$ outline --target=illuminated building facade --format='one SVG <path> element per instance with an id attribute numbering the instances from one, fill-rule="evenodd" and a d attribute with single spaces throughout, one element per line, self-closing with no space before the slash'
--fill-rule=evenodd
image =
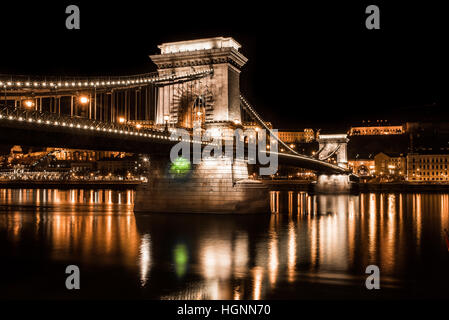
<path id="1" fill-rule="evenodd" d="M 374 170 L 375 168 L 374 174 L 382 176 L 383 175 L 396 175 L 401 176 L 405 175 L 406 171 L 406 157 L 402 154 L 387 154 L 382 152 L 375 155 L 374 160 Z"/>
<path id="2" fill-rule="evenodd" d="M 315 139 L 315 135 L 313 129 L 304 129 L 303 131 L 291 130 L 286 130 L 278 131 L 278 135 L 279 139 L 286 143 L 292 143 L 311 142 Z"/>
<path id="3" fill-rule="evenodd" d="M 47 153 L 53 151 L 54 156 L 57 160 L 78 161 L 97 161 L 104 158 L 114 157 L 113 156 L 121 158 L 125 156 L 125 153 L 121 152 L 100 151 L 96 151 L 75 149 L 50 148 L 47 148 Z"/>
<path id="4" fill-rule="evenodd" d="M 419 182 L 424 181 L 448 181 L 448 171 L 447 173 L 449 158 L 449 154 L 407 154 L 407 180 Z"/>
<path id="5" fill-rule="evenodd" d="M 351 169 L 353 173 L 358 175 L 361 176 L 366 176 L 371 175 L 374 173 L 375 169 L 375 163 L 373 159 L 359 159 L 355 160 L 349 160 L 348 163 L 349 168 Z"/>
<path id="6" fill-rule="evenodd" d="M 133 157 L 127 157 L 129 158 L 121 159 L 117 159 L 113 158 L 109 159 L 105 159 L 98 161 L 97 162 L 97 168 L 100 172 L 107 173 L 116 173 L 129 171 L 133 171 L 138 168 L 137 167 L 137 159 L 131 158 Z"/>
<path id="7" fill-rule="evenodd" d="M 153 120 L 129 120 L 127 121 L 123 118 L 122 118 L 118 121 L 123 123 L 125 122 L 130 125 L 134 126 L 138 129 L 155 129 L 156 127 Z"/>
<path id="8" fill-rule="evenodd" d="M 255 130 L 257 128 L 261 129 L 261 125 L 255 122 L 246 122 L 246 121 L 242 123 L 242 124 L 245 130 L 251 130 L 251 129 Z M 271 123 L 272 122 L 265 122 L 268 128 L 272 129 L 273 127 Z"/>
<path id="9" fill-rule="evenodd" d="M 349 134 L 350 136 L 359 135 L 392 135 L 403 134 L 405 133 L 404 126 L 402 125 L 393 126 L 391 125 L 383 125 L 378 123 L 374 123 L 376 124 L 365 126 L 351 127 Z"/>

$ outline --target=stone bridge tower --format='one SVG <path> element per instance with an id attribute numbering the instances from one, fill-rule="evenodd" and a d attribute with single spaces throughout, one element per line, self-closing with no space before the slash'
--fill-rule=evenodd
<path id="1" fill-rule="evenodd" d="M 196 40 L 165 43 L 158 46 L 161 54 L 149 56 L 156 65 L 161 76 L 179 75 L 199 71 L 214 70 L 210 76 L 193 81 L 168 85 L 159 88 L 156 112 L 156 124 L 164 125 L 168 117 L 168 123 L 174 126 L 183 127 L 193 127 L 193 121 L 188 120 L 196 117 L 197 113 L 201 115 L 202 124 L 206 129 L 211 126 L 217 127 L 241 123 L 239 78 L 241 68 L 248 60 L 239 51 L 241 45 L 232 38 L 218 37 Z"/>
<path id="2" fill-rule="evenodd" d="M 337 165 L 341 167 L 348 168 L 347 151 L 347 144 L 349 140 L 346 134 L 323 134 L 318 137 L 317 141 L 319 142 L 319 156 L 318 154 L 320 160 L 325 160 L 330 157 L 336 155 Z"/>
<path id="3" fill-rule="evenodd" d="M 344 168 L 348 169 L 347 148 L 347 144 L 349 140 L 346 134 L 320 134 L 317 140 L 319 143 L 319 151 L 318 158 L 323 161 L 324 161 L 333 156 L 336 156 L 337 165 Z M 338 193 L 348 193 L 351 189 L 350 177 L 348 174 L 338 175 L 332 175 L 320 174 L 317 183 L 315 186 L 315 191 L 319 193 L 329 193 L 333 194 Z"/>
<path id="4" fill-rule="evenodd" d="M 234 134 L 233 129 L 241 126 L 240 90 L 239 85 L 240 70 L 247 60 L 238 50 L 242 46 L 231 38 L 219 37 L 189 41 L 165 43 L 159 46 L 161 53 L 150 57 L 158 67 L 158 73 L 162 76 L 178 75 L 213 70 L 208 76 L 182 83 L 169 83 L 159 88 L 156 112 L 156 125 L 165 125 L 167 121 L 172 127 L 197 128 L 199 123 L 202 129 L 208 130 L 211 138 L 225 138 Z M 134 208 L 134 212 L 146 212 L 225 213 L 265 213 L 269 211 L 269 203 L 268 190 L 260 181 L 248 180 L 248 168 L 246 160 L 232 158 L 226 155 L 202 157 L 200 163 L 194 164 L 183 158 L 179 158 L 182 166 L 171 161 L 166 153 L 158 153 L 154 151 L 150 153 L 152 170 L 147 184 L 142 184 L 137 190 Z M 180 167 L 189 168 L 182 171 Z"/>

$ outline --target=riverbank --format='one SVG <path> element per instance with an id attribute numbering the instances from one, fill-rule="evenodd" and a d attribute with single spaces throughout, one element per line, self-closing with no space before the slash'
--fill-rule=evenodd
<path id="1" fill-rule="evenodd" d="M 403 182 L 401 183 L 359 183 L 358 188 L 360 192 L 399 192 L 403 193 L 426 192 L 449 192 L 449 184 L 425 183 L 419 183 Z"/>
<path id="2" fill-rule="evenodd" d="M 0 188 L 51 189 L 112 189 L 116 190 L 127 189 L 134 189 L 142 183 L 139 181 L 51 181 L 36 181 L 14 180 L 8 180 L 6 181 L 0 181 Z M 400 183 L 356 183 L 352 185 L 352 192 L 399 192 L 403 193 L 426 192 L 449 192 L 449 184 L 414 183 L 408 182 L 402 182 Z M 262 180 L 269 190 L 282 191 L 301 191 L 313 193 L 315 184 L 313 181 L 295 180 Z"/>
<path id="3" fill-rule="evenodd" d="M 269 190 L 284 191 L 298 191 L 313 192 L 314 187 L 314 183 L 312 181 L 296 180 L 262 180 L 263 184 L 267 186 Z"/>
<path id="4" fill-rule="evenodd" d="M 369 192 L 399 192 L 403 193 L 426 192 L 449 192 L 449 184 L 435 183 L 423 183 L 401 182 L 396 183 L 353 183 L 351 187 L 351 192 L 360 192 L 364 193 Z M 271 190 L 283 191 L 287 190 L 294 191 L 304 191 L 313 193 L 315 184 L 313 181 L 293 180 L 263 180 L 263 183 Z"/>
<path id="5" fill-rule="evenodd" d="M 0 188 L 13 188 L 36 189 L 112 189 L 116 190 L 125 189 L 133 189 L 138 186 L 142 182 L 138 181 L 37 181 L 15 180 L 9 180 L 5 181 L 0 181 Z"/>

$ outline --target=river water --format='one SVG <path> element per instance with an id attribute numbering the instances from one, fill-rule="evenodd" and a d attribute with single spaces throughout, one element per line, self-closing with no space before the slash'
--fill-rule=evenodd
<path id="1" fill-rule="evenodd" d="M 440 297 L 449 298 L 449 253 L 445 242 L 443 229 L 449 228 L 449 194 L 401 194 L 311 195 L 301 192 L 274 192 L 270 193 L 272 214 L 244 216 L 215 215 L 164 214 L 133 215 L 134 191 L 92 190 L 0 189 L 0 299 L 64 299 L 68 298 L 173 299 L 308 299 Z M 65 286 L 66 275 L 65 270 L 68 265 L 77 265 L 80 270 L 80 290 L 67 290 Z M 367 265 L 377 265 L 380 271 L 380 290 L 368 290 L 365 286 Z"/>

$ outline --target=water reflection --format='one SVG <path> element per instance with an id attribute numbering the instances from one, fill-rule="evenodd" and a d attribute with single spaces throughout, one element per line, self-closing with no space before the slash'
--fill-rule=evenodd
<path id="1" fill-rule="evenodd" d="M 19 261 L 38 262 L 44 266 L 73 263 L 82 265 L 92 275 L 90 279 L 99 289 L 94 293 L 99 297 L 106 295 L 163 299 L 242 299 L 339 297 L 341 289 L 348 295 L 358 296 L 365 279 L 365 267 L 370 264 L 379 265 L 382 276 L 382 288 L 391 289 L 399 298 L 407 295 L 448 297 L 447 252 L 442 234 L 443 228 L 449 228 L 449 194 L 402 194 L 314 195 L 302 192 L 274 192 L 270 194 L 272 214 L 249 216 L 158 214 L 134 216 L 132 209 L 134 191 L 89 190 L 0 189 L 0 256 L 3 262 L 2 270 L 14 275 L 14 267 Z M 42 275 L 42 268 L 37 268 L 34 277 L 45 282 L 49 274 Z M 25 285 L 26 281 L 12 276 L 11 287 Z M 59 293 L 60 287 L 55 285 L 46 291 L 49 297 Z M 0 284 L 0 297 L 6 296 L 6 289 Z M 114 285 L 106 286 L 112 276 Z M 329 288 L 340 288 L 333 292 Z"/>
<path id="2" fill-rule="evenodd" d="M 146 285 L 148 280 L 149 280 L 149 272 L 151 265 L 151 246 L 150 235 L 148 234 L 144 234 L 141 239 L 140 252 L 140 261 L 139 259 L 140 267 L 140 273 L 141 285 L 144 286 Z"/>
<path id="3" fill-rule="evenodd" d="M 44 253 L 51 259 L 58 260 L 70 259 L 75 257 L 84 263 L 105 263 L 119 257 L 123 264 L 133 264 L 139 246 L 140 238 L 137 232 L 133 215 L 132 205 L 119 205 L 119 196 L 126 199 L 133 199 L 132 191 L 93 190 L 1 189 L 0 193 L 2 196 L 0 202 L 0 232 L 6 232 L 5 236 L 12 244 L 19 245 L 29 237 L 32 232 L 35 241 L 51 246 L 50 250 Z M 111 204 L 107 205 L 101 199 L 111 199 Z M 94 258 L 101 253 L 102 259 Z"/>

